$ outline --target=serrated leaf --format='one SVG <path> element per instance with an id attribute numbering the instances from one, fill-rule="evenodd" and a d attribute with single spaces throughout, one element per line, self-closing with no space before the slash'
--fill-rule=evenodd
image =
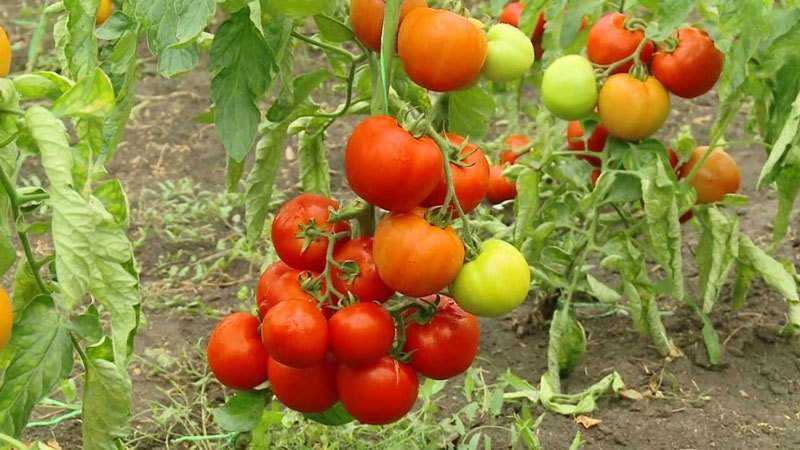
<path id="1" fill-rule="evenodd" d="M 478 86 L 474 86 L 464 90 L 448 93 L 448 130 L 466 137 L 474 139 L 482 139 L 487 133 L 490 121 L 494 113 L 496 105 L 492 96 Z"/>
<path id="2" fill-rule="evenodd" d="M 261 235 L 270 206 L 272 196 L 276 179 L 284 153 L 284 147 L 288 137 L 287 132 L 288 124 L 280 124 L 266 131 L 256 146 L 256 156 L 255 163 L 250 172 L 246 181 L 246 193 L 245 197 L 246 211 L 246 221 L 247 237 L 250 242 L 255 242 Z"/>
<path id="3" fill-rule="evenodd" d="M 783 296 L 788 302 L 796 302 L 800 301 L 797 285 L 793 274 L 789 273 L 782 264 L 770 256 L 763 250 L 758 247 L 745 235 L 739 235 L 739 243 L 740 257 L 744 260 L 763 278 L 765 282 Z"/>
<path id="4" fill-rule="evenodd" d="M 103 340 L 97 344 L 86 349 L 87 362 L 82 404 L 82 426 L 84 450 L 116 450 L 122 447 L 122 440 L 128 433 L 128 422 L 131 416 L 132 391 L 131 382 L 124 368 L 118 367 L 113 361 L 113 349 L 109 340 Z"/>
<path id="5" fill-rule="evenodd" d="M 81 79 L 54 102 L 52 112 L 58 116 L 85 117 L 103 117 L 109 114 L 114 105 L 115 98 L 114 91 L 111 81 L 100 68 Z"/>
<path id="6" fill-rule="evenodd" d="M 326 196 L 330 196 L 330 168 L 328 164 L 327 156 L 322 133 L 317 133 L 317 127 L 312 127 L 301 136 L 299 154 L 299 166 L 301 187 L 304 192 L 310 192 L 320 194 Z"/>
<path id="7" fill-rule="evenodd" d="M 650 23 L 646 30 L 646 37 L 651 40 L 658 42 L 665 40 L 681 25 L 685 22 L 694 7 L 694 0 L 662 0 L 658 2 L 658 8 L 653 15 L 658 21 L 654 23 Z"/>
<path id="8" fill-rule="evenodd" d="M 800 92 L 799 90 L 792 105 L 791 112 L 785 123 L 783 128 L 777 140 L 770 150 L 768 160 L 764 165 L 758 179 L 757 187 L 761 188 L 766 184 L 773 182 L 778 175 L 780 167 L 779 163 L 787 153 L 800 128 Z"/>
<path id="9" fill-rule="evenodd" d="M 683 300 L 684 294 L 683 264 L 682 253 L 682 235 L 680 227 L 679 216 L 681 212 L 677 200 L 675 185 L 666 173 L 664 164 L 655 164 L 644 170 L 641 180 L 642 197 L 644 202 L 647 224 L 647 230 L 654 253 L 655 258 L 666 272 L 671 285 L 671 296 L 679 301 Z"/>
<path id="10" fill-rule="evenodd" d="M 44 98 L 48 98 L 54 100 L 71 88 L 74 84 L 71 80 L 54 72 L 44 72 L 16 75 L 13 80 L 15 88 L 24 100 L 35 100 Z"/>
<path id="11" fill-rule="evenodd" d="M 700 272 L 700 283 L 702 303 L 702 311 L 706 314 L 710 313 L 719 296 L 722 287 L 727 279 L 728 274 L 739 253 L 739 241 L 738 237 L 739 223 L 738 218 L 725 216 L 718 208 L 711 207 L 701 211 L 696 214 L 702 225 L 703 229 L 696 251 L 696 257 Z"/>
<path id="12" fill-rule="evenodd" d="M 262 391 L 239 391 L 227 399 L 224 405 L 218 408 L 214 408 L 212 412 L 216 423 L 224 430 L 230 432 L 247 432 L 253 430 L 258 424 L 267 403 L 266 394 Z"/>
<path id="13" fill-rule="evenodd" d="M 81 79 L 91 75 L 98 65 L 97 54 L 97 43 L 94 35 L 97 1 L 75 0 L 64 0 L 63 4 L 67 12 L 67 18 L 64 29 L 65 33 L 63 37 L 64 53 L 67 60 L 68 74 L 74 79 Z"/>
<path id="14" fill-rule="evenodd" d="M 336 43 L 342 43 L 354 39 L 353 33 L 349 28 L 325 15 L 315 15 L 314 20 L 322 36 L 327 40 Z"/>

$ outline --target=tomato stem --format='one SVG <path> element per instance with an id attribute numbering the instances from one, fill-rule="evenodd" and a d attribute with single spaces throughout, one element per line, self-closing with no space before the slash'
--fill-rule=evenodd
<path id="1" fill-rule="evenodd" d="M 634 52 L 626 57 L 608 65 L 593 65 L 600 70 L 598 76 L 599 79 L 603 79 L 607 78 L 618 68 L 634 60 L 636 65 L 641 65 L 641 60 L 640 56 L 642 51 L 649 41 L 643 38 L 637 47 Z"/>
<path id="2" fill-rule="evenodd" d="M 346 58 L 352 62 L 358 60 L 358 57 L 343 48 L 319 41 L 301 34 L 295 31 L 291 31 L 291 36 L 308 44 L 317 47 L 321 49 L 330 51 L 338 54 Z"/>

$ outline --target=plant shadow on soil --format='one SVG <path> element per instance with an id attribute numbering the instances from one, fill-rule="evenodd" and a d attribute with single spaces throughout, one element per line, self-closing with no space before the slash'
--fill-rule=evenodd
<path id="1" fill-rule="evenodd" d="M 668 333 L 687 356 L 666 363 L 647 342 L 637 336 L 628 318 L 617 316 L 594 318 L 578 313 L 588 333 L 588 353 L 563 388 L 577 392 L 613 370 L 620 372 L 627 386 L 646 395 L 642 401 L 603 399 L 593 416 L 603 422 L 586 431 L 571 418 L 548 413 L 538 432 L 545 449 L 567 448 L 575 433 L 580 430 L 588 448 L 679 449 L 800 448 L 800 343 L 776 338 L 775 331 L 784 318 L 786 304 L 762 285 L 756 283 L 743 310 L 733 312 L 726 303 L 730 291 L 725 291 L 712 319 L 726 348 L 725 365 L 717 370 L 706 370 L 699 323 L 688 309 L 662 302 L 661 307 L 675 311 L 664 318 Z M 216 241 L 230 237 L 231 228 L 222 222 L 209 227 L 201 221 L 185 226 L 201 228 L 204 239 L 180 244 L 150 234 L 137 247 L 136 253 L 142 272 L 144 321 L 136 341 L 137 358 L 132 365 L 135 406 L 136 448 L 166 448 L 165 439 L 213 430 L 207 407 L 220 404 L 225 394 L 213 381 L 201 400 L 196 394 L 198 380 L 208 381 L 201 349 L 217 318 L 229 312 L 252 307 L 239 286 L 254 287 L 259 275 L 258 264 L 235 263 L 197 285 L 188 277 L 163 292 L 165 265 L 192 267 L 196 259 L 214 253 Z M 192 118 L 208 109 L 209 81 L 201 71 L 173 81 L 148 76 L 140 85 L 135 117 L 128 128 L 110 172 L 121 179 L 134 206 L 133 217 L 149 221 L 146 209 L 160 207 L 146 199 L 143 193 L 161 183 L 186 179 L 212 192 L 224 191 L 225 153 L 212 126 L 193 122 Z M 531 320 L 533 306 L 531 302 L 504 320 L 482 321 L 482 339 L 479 365 L 499 372 L 506 368 L 535 384 L 546 368 L 547 325 Z M 751 201 L 741 212 L 742 229 L 757 241 L 766 242 L 776 202 L 771 194 L 753 190 L 765 154 L 755 145 L 738 145 L 730 149 L 742 168 L 744 192 Z M 694 102 L 677 102 L 662 136 L 673 137 L 680 123 L 690 119 L 697 138 L 706 137 L 712 119 L 714 96 L 710 94 Z M 65 450 L 80 447 L 80 422 L 72 419 L 54 427 L 29 430 L 25 439 L 55 439 Z M 346 137 L 355 121 L 347 118 L 331 129 L 327 140 L 335 188 L 343 188 L 341 155 Z M 800 246 L 797 221 L 782 250 L 797 262 Z M 296 165 L 290 164 L 282 168 L 280 187 L 288 196 L 296 180 Z M 164 261 L 163 254 L 184 250 L 183 256 Z M 458 408 L 450 396 L 443 396 L 444 408 Z M 134 221 L 134 229 L 153 225 Z M 169 435 L 153 435 L 156 426 Z M 180 443 L 170 448 L 193 448 Z M 696 273 L 689 275 L 689 282 L 696 281 Z M 457 389 L 459 379 L 449 384 Z M 166 408 L 153 409 L 159 403 Z"/>

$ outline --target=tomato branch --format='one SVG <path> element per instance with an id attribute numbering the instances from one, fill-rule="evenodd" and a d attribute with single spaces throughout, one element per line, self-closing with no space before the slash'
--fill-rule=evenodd
<path id="1" fill-rule="evenodd" d="M 640 54 L 649 41 L 643 38 L 637 47 L 634 52 L 626 57 L 608 65 L 593 65 L 600 70 L 597 74 L 599 79 L 603 79 L 607 78 L 618 68 L 632 61 L 640 61 Z"/>
<path id="2" fill-rule="evenodd" d="M 291 36 L 308 44 L 319 48 L 325 50 L 333 52 L 345 57 L 352 62 L 359 60 L 359 57 L 344 49 L 309 37 L 301 34 L 295 31 L 291 31 Z"/>

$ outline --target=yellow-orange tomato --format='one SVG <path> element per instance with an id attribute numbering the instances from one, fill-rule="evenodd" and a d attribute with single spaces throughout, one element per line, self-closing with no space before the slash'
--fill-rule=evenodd
<path id="1" fill-rule="evenodd" d="M 11 48 L 9 39 L 4 29 L 0 25 L 0 77 L 6 77 L 10 71 L 12 56 Z"/>
<path id="2" fill-rule="evenodd" d="M 350 21 L 353 31 L 360 42 L 373 51 L 379 52 L 381 48 L 381 41 L 383 22 L 385 7 L 385 0 L 351 0 L 350 17 Z M 427 7 L 427 0 L 404 0 L 401 6 L 401 15 L 400 19 L 401 23 L 411 10 L 418 7 Z"/>
<path id="3" fill-rule="evenodd" d="M 411 79 L 421 86 L 433 91 L 443 92 L 456 90 L 469 86 L 479 77 L 486 58 L 488 46 L 486 34 L 467 19 L 449 11 L 429 8 L 417 8 L 412 10 L 401 24 L 398 41 L 398 51 L 406 72 Z"/>
<path id="4" fill-rule="evenodd" d="M 8 343 L 11 337 L 11 334 L 13 319 L 12 305 L 9 297 L 6 291 L 2 288 L 0 288 L 0 350 L 2 350 Z"/>
<path id="5" fill-rule="evenodd" d="M 112 0 L 100 0 L 100 2 L 96 14 L 96 25 L 99 26 L 103 25 L 111 15 L 113 11 L 113 4 Z"/>
<path id="6" fill-rule="evenodd" d="M 377 228 L 374 240 L 373 255 L 379 276 L 390 287 L 401 293 L 414 297 L 421 297 L 438 293 L 454 280 L 462 267 L 465 255 L 463 243 L 453 228 L 449 227 L 442 229 L 427 222 L 423 216 L 425 210 L 420 208 L 411 213 L 392 213 L 382 219 Z"/>
<path id="7" fill-rule="evenodd" d="M 730 155 L 720 148 L 715 148 L 711 153 L 690 182 L 691 186 L 698 192 L 698 203 L 703 204 L 713 203 L 722 199 L 724 195 L 737 193 L 741 184 L 741 174 L 736 162 Z M 680 177 L 685 178 L 708 150 L 708 146 L 695 148 L 689 161 L 680 168 Z"/>
<path id="8" fill-rule="evenodd" d="M 661 83 L 655 77 L 648 77 L 644 82 L 626 73 L 614 75 L 607 79 L 600 91 L 598 104 L 601 122 L 612 136 L 628 140 L 639 140 L 650 136 L 661 128 L 669 115 L 670 107 L 669 95 Z"/>

